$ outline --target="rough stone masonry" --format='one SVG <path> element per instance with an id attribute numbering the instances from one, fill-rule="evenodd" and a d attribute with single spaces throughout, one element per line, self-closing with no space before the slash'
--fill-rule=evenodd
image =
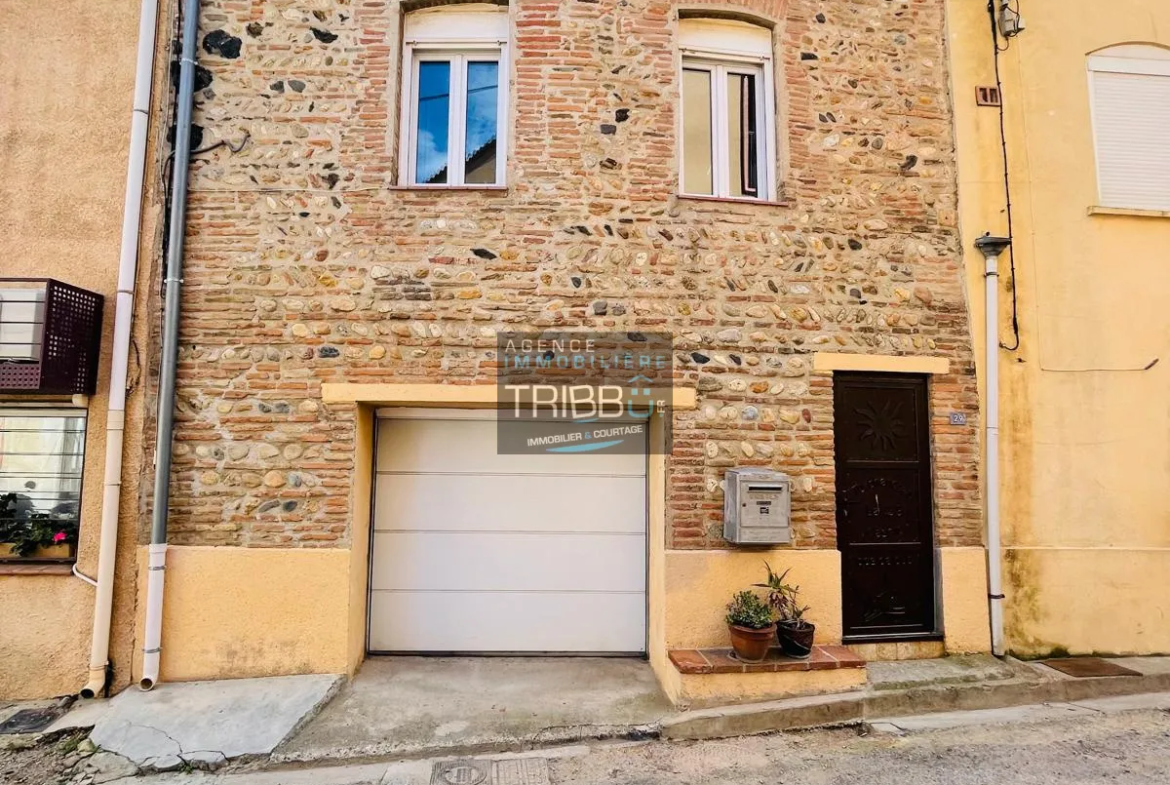
<path id="1" fill-rule="evenodd" d="M 231 143 L 195 157 L 191 184 L 171 527 L 172 543 L 299 547 L 347 546 L 354 449 L 354 410 L 320 401 L 322 382 L 494 383 L 495 332 L 521 328 L 670 331 L 675 335 L 676 383 L 698 389 L 699 409 L 674 414 L 668 486 L 668 547 L 721 548 L 722 472 L 737 463 L 771 466 L 794 475 L 794 547 L 835 548 L 832 377 L 812 372 L 813 351 L 944 356 L 952 371 L 931 381 L 938 544 L 971 546 L 980 542 L 976 386 L 956 224 L 956 184 L 944 43 L 943 0 L 741 0 L 685 3 L 685 9 L 747 15 L 774 23 L 780 198 L 773 204 L 678 198 L 679 77 L 674 38 L 678 7 L 662 0 L 516 0 L 511 5 L 510 145 L 506 188 L 426 191 L 396 186 L 401 18 L 412 7 L 397 0 L 210 0 L 204 3 L 196 116 L 204 144 Z M 966 413 L 966 425 L 949 425 L 949 412 Z"/>

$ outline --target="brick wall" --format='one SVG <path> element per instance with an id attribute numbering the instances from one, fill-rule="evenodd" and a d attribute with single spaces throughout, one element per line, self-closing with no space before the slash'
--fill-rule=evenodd
<path id="1" fill-rule="evenodd" d="M 659 0 L 520 0 L 513 4 L 511 138 L 507 190 L 424 191 L 395 188 L 400 5 L 390 0 L 295 4 L 211 0 L 204 4 L 202 64 L 212 81 L 196 98 L 203 143 L 248 140 L 239 154 L 222 147 L 197 157 L 192 177 L 171 525 L 172 543 L 323 547 L 348 542 L 349 476 L 353 466 L 353 411 L 319 401 L 324 381 L 492 383 L 494 330 L 526 327 L 668 330 L 675 333 L 678 381 L 699 389 L 699 409 L 675 415 L 668 506 L 672 547 L 719 547 L 722 469 L 744 463 L 770 465 L 795 475 L 796 546 L 835 547 L 831 378 L 810 372 L 815 350 L 951 357 L 952 374 L 932 380 L 939 540 L 945 545 L 978 543 L 977 400 L 956 227 L 956 195 L 941 0 L 743 0 L 710 7 L 750 12 L 776 23 L 781 195 L 777 204 L 747 204 L 677 198 L 676 8 Z M 968 414 L 967 426 L 947 425 L 950 410 Z"/>

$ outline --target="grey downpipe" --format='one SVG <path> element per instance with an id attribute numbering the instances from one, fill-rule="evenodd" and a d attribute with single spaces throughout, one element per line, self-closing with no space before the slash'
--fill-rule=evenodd
<path id="1" fill-rule="evenodd" d="M 151 690 L 158 681 L 160 658 L 170 479 L 174 422 L 174 406 L 180 315 L 180 307 L 190 144 L 200 0 L 183 0 L 183 19 L 179 84 L 176 100 L 176 115 L 171 207 L 169 221 L 161 366 L 158 393 L 158 407 L 154 486 L 152 504 L 151 539 L 149 550 L 143 654 L 143 669 L 139 684 L 142 690 Z"/>

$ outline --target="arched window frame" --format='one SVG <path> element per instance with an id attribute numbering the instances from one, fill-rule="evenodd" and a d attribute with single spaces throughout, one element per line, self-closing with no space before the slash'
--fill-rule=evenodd
<path id="1" fill-rule="evenodd" d="M 1099 205 L 1106 208 L 1170 212 L 1170 149 L 1165 144 L 1170 135 L 1170 48 L 1149 44 L 1121 44 L 1090 53 L 1087 63 Z M 1134 107 L 1132 114 L 1126 111 L 1127 104 Z"/>
<path id="2" fill-rule="evenodd" d="M 406 13 L 403 25 L 399 149 L 399 184 L 410 188 L 429 188 L 492 187 L 505 185 L 508 148 L 509 66 L 508 51 L 510 23 L 507 7 L 484 3 L 463 3 L 416 10 Z M 493 182 L 467 183 L 463 165 L 452 166 L 456 151 L 465 150 L 468 64 L 497 62 L 496 151 Z M 418 101 L 420 70 L 424 63 L 449 62 L 449 98 L 446 183 L 418 183 Z"/>
<path id="3" fill-rule="evenodd" d="M 765 26 L 731 19 L 687 16 L 679 20 L 678 36 L 680 100 L 679 115 L 679 190 L 682 195 L 750 200 L 775 201 L 778 192 L 776 130 L 775 68 L 773 56 L 772 30 Z M 726 111 L 729 79 L 733 76 L 755 76 L 756 194 L 742 193 L 747 180 L 744 159 L 740 156 L 740 172 L 733 172 L 730 111 Z M 710 154 L 711 188 L 697 187 L 687 179 L 688 148 L 688 105 L 686 96 L 688 72 L 709 73 Z"/>

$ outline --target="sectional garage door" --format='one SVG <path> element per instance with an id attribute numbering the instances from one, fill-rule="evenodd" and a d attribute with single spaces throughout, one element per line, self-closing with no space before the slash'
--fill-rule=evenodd
<path id="1" fill-rule="evenodd" d="M 646 460 L 644 455 L 497 455 L 496 424 L 490 413 L 468 411 L 409 418 L 399 415 L 378 420 L 368 648 L 371 652 L 560 653 L 643 653 L 646 639 Z"/>

